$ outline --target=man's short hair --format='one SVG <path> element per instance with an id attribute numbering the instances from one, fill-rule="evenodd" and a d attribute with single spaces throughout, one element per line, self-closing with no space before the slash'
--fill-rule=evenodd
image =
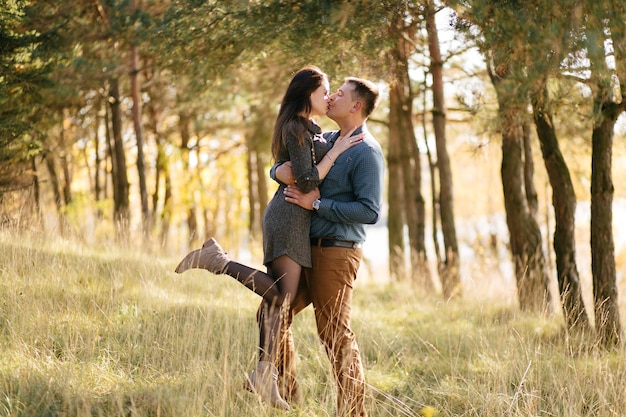
<path id="1" fill-rule="evenodd" d="M 346 77 L 345 82 L 351 83 L 354 87 L 353 100 L 357 98 L 363 100 L 363 115 L 367 118 L 373 113 L 379 102 L 379 88 L 372 82 L 365 79 L 354 77 Z"/>

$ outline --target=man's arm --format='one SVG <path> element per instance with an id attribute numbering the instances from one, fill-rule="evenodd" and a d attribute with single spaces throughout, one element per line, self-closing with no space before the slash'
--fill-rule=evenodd
<path id="1" fill-rule="evenodd" d="M 270 177 L 275 181 L 285 185 L 295 185 L 296 183 L 292 168 L 290 160 L 285 162 L 279 162 L 273 165 L 270 171 Z"/>
<path id="2" fill-rule="evenodd" d="M 349 224 L 353 223 L 374 224 L 380 219 L 382 200 L 384 158 L 381 153 L 371 149 L 364 153 L 356 164 L 354 172 L 351 177 L 350 198 L 338 199 L 320 197 L 318 190 L 305 194 L 301 192 L 295 187 L 289 186 L 284 192 L 286 201 L 300 206 L 311 211 L 313 201 L 320 198 L 321 200 L 318 212 L 320 216 L 334 223 Z"/>

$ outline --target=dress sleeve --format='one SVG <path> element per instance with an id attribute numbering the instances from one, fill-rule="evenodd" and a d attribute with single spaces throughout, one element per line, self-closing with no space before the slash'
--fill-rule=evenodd
<path id="1" fill-rule="evenodd" d="M 286 142 L 289 159 L 292 164 L 292 168 L 297 185 L 302 192 L 307 193 L 318 187 L 321 182 L 317 168 L 313 163 L 311 148 L 312 145 L 309 139 L 305 139 L 303 144 L 299 144 L 297 138 L 291 134 L 286 137 Z"/>

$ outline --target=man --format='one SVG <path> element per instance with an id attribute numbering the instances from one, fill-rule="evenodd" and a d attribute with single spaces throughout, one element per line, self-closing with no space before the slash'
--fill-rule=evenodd
<path id="1" fill-rule="evenodd" d="M 290 185 L 284 192 L 287 201 L 313 211 L 310 231 L 313 268 L 304 271 L 304 279 L 292 306 L 292 314 L 289 320 L 309 304 L 313 303 L 318 333 L 332 364 L 337 384 L 337 413 L 339 417 L 367 416 L 364 405 L 365 395 L 365 382 L 360 352 L 351 327 L 351 313 L 352 291 L 362 256 L 361 246 L 366 239 L 366 225 L 376 223 L 381 214 L 384 159 L 380 145 L 368 131 L 365 123 L 377 105 L 379 96 L 377 86 L 367 80 L 351 77 L 329 98 L 329 109 L 327 116 L 337 123 L 341 130 L 326 133 L 325 137 L 331 145 L 340 136 L 355 128 L 353 136 L 364 133 L 363 142 L 349 149 L 339 156 L 319 189 L 304 195 L 295 185 Z M 277 361 L 284 398 L 297 400 L 298 391 L 295 379 L 295 352 L 290 328 L 287 328 Z M 293 178 L 288 163 L 274 167 L 273 176 L 285 184 L 293 184 Z"/>

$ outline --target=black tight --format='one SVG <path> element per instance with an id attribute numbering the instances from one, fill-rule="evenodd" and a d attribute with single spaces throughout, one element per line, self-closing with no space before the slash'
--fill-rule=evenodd
<path id="1" fill-rule="evenodd" d="M 266 273 L 242 264 L 232 261 L 230 261 L 227 265 L 226 269 L 224 273 L 234 278 L 250 290 L 259 295 L 265 300 L 270 302 L 281 299 L 280 288 L 272 276 Z"/>
<path id="2" fill-rule="evenodd" d="M 287 255 L 282 255 L 271 262 L 268 266 L 268 274 L 233 261 L 229 262 L 224 273 L 236 279 L 246 287 L 262 297 L 263 301 L 259 314 L 260 338 L 260 360 L 273 361 L 277 350 L 278 342 L 280 338 L 281 324 L 285 316 L 284 311 L 288 311 L 290 301 L 294 299 L 298 288 L 302 267 Z"/>

